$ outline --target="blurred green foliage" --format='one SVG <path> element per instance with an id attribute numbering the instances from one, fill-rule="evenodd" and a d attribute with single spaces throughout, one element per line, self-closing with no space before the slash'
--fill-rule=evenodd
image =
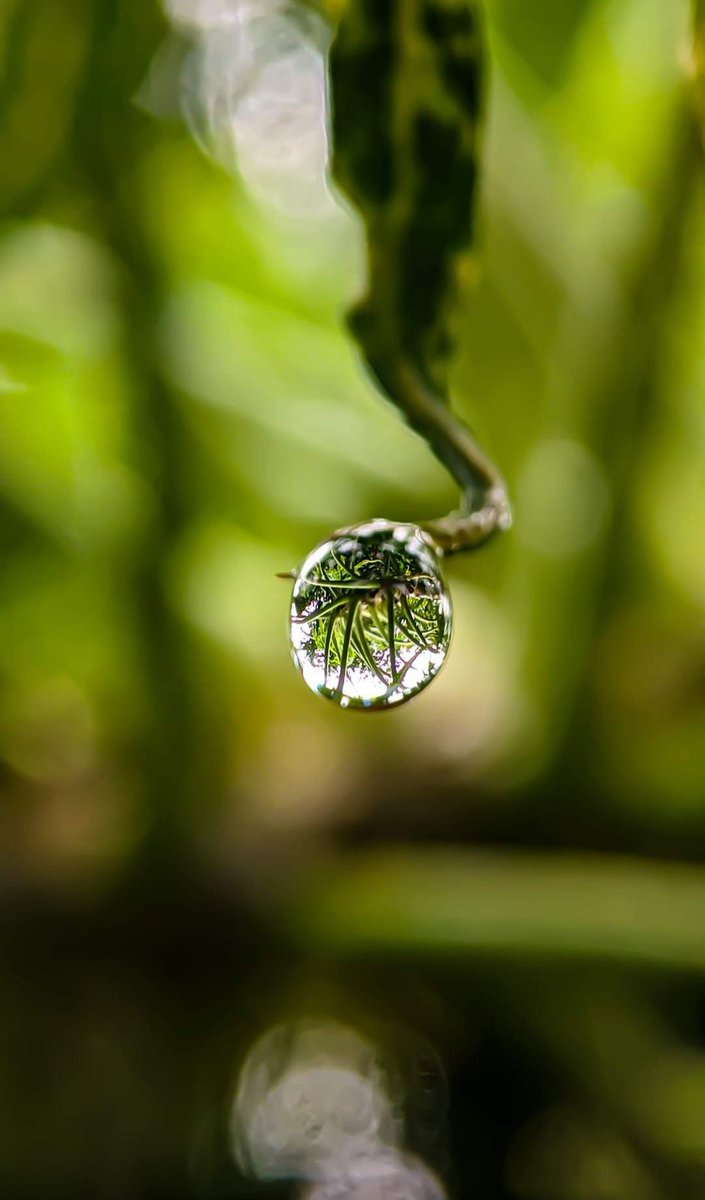
<path id="1" fill-rule="evenodd" d="M 417 521 L 452 507 L 454 492 L 437 463 L 364 377 L 340 315 L 363 292 L 363 236 L 354 216 L 323 184 L 322 19 L 262 3 L 249 49 L 236 41 L 222 5 L 174 0 L 166 14 L 148 0 L 8 0 L 0 14 L 0 895 L 0 1183 L 8 1196 L 216 1196 L 243 1190 L 217 1138 L 233 1069 L 249 1035 L 287 1006 L 379 1015 L 424 1029 L 449 1070 L 452 1194 L 560 1200 L 645 1200 L 705 1196 L 705 1023 L 702 859 L 705 855 L 705 356 L 705 223 L 701 149 L 693 114 L 689 4 L 681 0 L 487 0 L 491 69 L 479 227 L 482 276 L 463 313 L 452 400 L 504 468 L 515 499 L 516 530 L 481 553 L 451 561 L 455 643 L 439 680 L 407 708 L 370 721 L 318 701 L 302 685 L 288 659 L 286 585 L 276 578 L 334 528 L 376 516 Z M 454 843 L 449 861 L 426 844 Z M 364 847 L 392 841 L 390 856 Z"/>

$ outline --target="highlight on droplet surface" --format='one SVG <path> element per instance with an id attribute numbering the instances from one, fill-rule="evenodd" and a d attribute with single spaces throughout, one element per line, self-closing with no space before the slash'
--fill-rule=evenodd
<path id="1" fill-rule="evenodd" d="M 439 554 L 430 536 L 417 526 L 378 519 L 341 531 L 316 547 L 306 559 L 295 579 L 290 612 L 290 637 L 294 661 L 311 689 L 345 707 L 373 710 L 395 706 L 418 694 L 435 676 L 446 658 L 451 634 L 451 604 L 442 573 Z"/>

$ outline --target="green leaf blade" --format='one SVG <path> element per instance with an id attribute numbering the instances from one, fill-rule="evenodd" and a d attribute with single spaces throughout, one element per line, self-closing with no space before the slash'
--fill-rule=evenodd
<path id="1" fill-rule="evenodd" d="M 445 395 L 448 358 L 452 349 L 452 316 L 460 277 L 467 272 L 466 264 L 474 237 L 474 204 L 479 173 L 478 150 L 482 108 L 484 61 L 478 11 L 470 0 L 349 0 L 331 50 L 331 81 L 335 178 L 362 214 L 368 243 L 368 292 L 352 315 L 352 326 L 369 364 L 395 400 L 392 363 L 401 358 L 413 365 L 437 394 Z"/>

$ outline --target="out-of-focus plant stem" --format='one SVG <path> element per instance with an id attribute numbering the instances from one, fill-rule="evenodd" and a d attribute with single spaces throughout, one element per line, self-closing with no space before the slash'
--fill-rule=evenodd
<path id="1" fill-rule="evenodd" d="M 614 331 L 614 370 L 602 380 L 603 394 L 590 409 L 596 414 L 592 434 L 593 447 L 604 465 L 610 485 L 611 513 L 606 535 L 595 556 L 591 583 L 596 601 L 589 609 L 589 623 L 581 635 L 580 674 L 571 704 L 565 706 L 553 769 L 540 790 L 549 803 L 564 805 L 566 793 L 591 792 L 594 743 L 590 735 L 594 714 L 592 680 L 587 670 L 596 637 L 623 600 L 626 564 L 633 544 L 633 481 L 641 455 L 648 442 L 647 432 L 659 403 L 661 369 L 671 330 L 662 318 L 676 296 L 691 254 L 689 235 L 692 212 L 702 181 L 702 160 L 697 125 L 689 98 L 685 95 L 672 132 L 671 149 L 654 202 L 654 231 L 632 273 L 623 327 Z"/>
<path id="2" fill-rule="evenodd" d="M 13 220 L 36 211 L 55 185 L 57 169 L 63 158 L 70 129 L 75 113 L 75 98 L 85 63 L 87 22 L 83 0 L 66 0 L 62 6 L 53 5 L 51 0 L 11 0 L 0 12 L 0 52 L 2 56 L 0 85 L 0 215 L 11 215 Z M 51 71 L 42 71 L 42 58 L 51 50 Z M 33 103 L 27 104 L 26 99 L 36 78 Z"/>
<path id="3" fill-rule="evenodd" d="M 149 119 L 134 105 L 134 97 L 164 34 L 163 18 L 156 3 L 123 3 L 119 0 L 94 0 L 91 48 L 75 133 L 74 157 L 85 178 L 99 234 L 116 258 L 128 412 L 139 469 L 149 488 L 151 507 L 147 527 L 138 537 L 125 591 L 134 608 L 138 659 L 142 667 L 147 711 L 141 744 L 136 747 L 137 765 L 144 787 L 148 827 L 147 840 L 163 858 L 180 844 L 187 825 L 187 811 L 200 786 L 195 769 L 198 715 L 183 630 L 166 594 L 166 577 L 172 553 L 187 516 L 183 479 L 188 458 L 175 405 L 158 363 L 157 328 L 164 291 L 160 267 L 144 230 L 143 170 L 153 134 Z"/>
<path id="4" fill-rule="evenodd" d="M 509 1004 L 512 1027 L 521 1030 L 523 1036 L 566 1076 L 577 1097 L 588 1106 L 599 1105 L 648 1170 L 651 1188 L 648 1196 L 697 1200 L 702 1195 L 703 1171 L 697 1155 L 687 1152 L 689 1116 L 684 1115 L 682 1137 L 674 1139 L 674 1129 L 663 1127 L 660 1118 L 678 1096 L 678 1108 L 686 1115 L 692 1102 L 692 1083 L 689 1078 L 689 1053 L 644 997 L 624 977 L 585 971 L 556 975 L 552 987 L 540 986 L 527 973 L 522 976 L 521 1005 Z M 665 1072 L 669 1078 L 669 1095 L 665 1102 L 658 1089 Z M 499 1002 L 506 1005 L 506 992 Z"/>
<path id="5" fill-rule="evenodd" d="M 696 104 L 703 132 L 705 135 L 705 0 L 694 0 L 693 7 L 693 62 L 694 68 Z"/>
<path id="6" fill-rule="evenodd" d="M 470 960 L 502 963 L 615 964 L 664 972 L 705 974 L 705 879 L 701 870 L 680 864 L 651 862 L 614 856 L 497 853 L 462 850 L 415 850 L 408 846 L 349 857 L 312 879 L 289 916 L 294 934 L 306 945 L 343 958 L 398 955 L 440 959 L 465 955 Z"/>

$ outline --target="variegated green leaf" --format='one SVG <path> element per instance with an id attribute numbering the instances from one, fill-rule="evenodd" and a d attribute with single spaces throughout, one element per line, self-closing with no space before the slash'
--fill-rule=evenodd
<path id="1" fill-rule="evenodd" d="M 330 54 L 334 176 L 362 216 L 367 237 L 368 275 L 366 295 L 351 313 L 351 325 L 367 362 L 386 393 L 456 479 L 463 492 L 462 510 L 425 526 L 446 552 L 473 548 L 511 524 L 511 511 L 503 478 L 448 406 L 448 372 L 458 288 L 472 273 L 475 192 L 477 188 L 483 88 L 483 42 L 476 0 L 346 0 Z"/>
<path id="2" fill-rule="evenodd" d="M 352 317 L 353 328 L 369 363 L 394 400 L 396 365 L 401 359 L 416 369 L 437 396 L 445 396 L 455 298 L 460 278 L 467 270 L 474 229 L 474 202 L 478 173 L 478 146 L 482 104 L 483 54 L 479 16 L 473 0 L 348 0 L 330 53 L 335 177 L 363 217 L 368 241 L 368 290 Z"/>

